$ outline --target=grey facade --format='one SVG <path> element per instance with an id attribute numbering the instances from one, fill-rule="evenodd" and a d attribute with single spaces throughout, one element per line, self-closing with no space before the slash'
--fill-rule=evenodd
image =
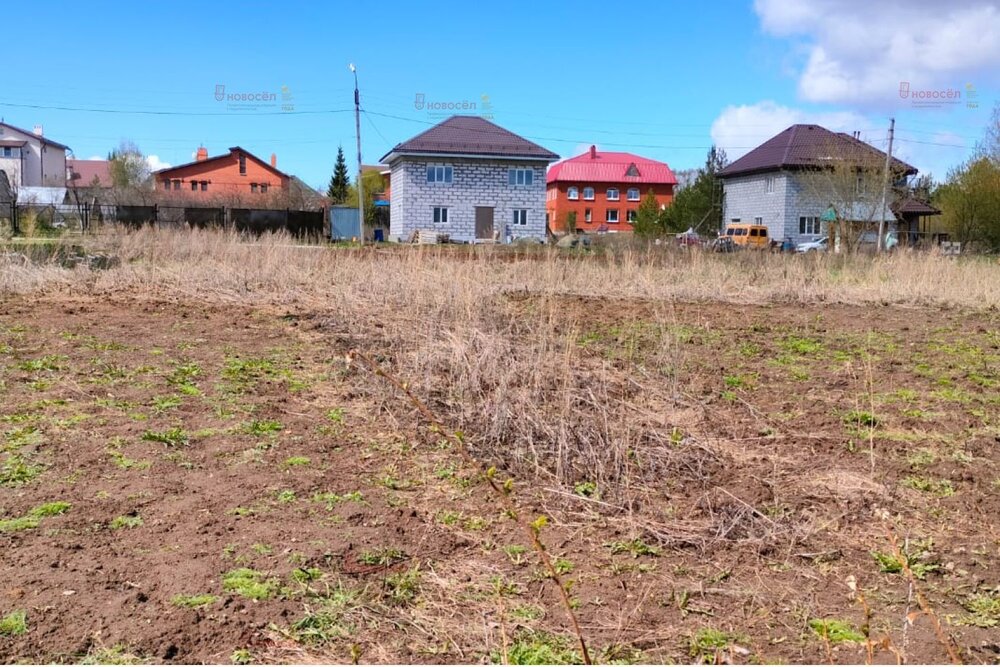
<path id="1" fill-rule="evenodd" d="M 391 163 L 390 240 L 406 241 L 415 230 L 430 230 L 449 235 L 452 240 L 471 242 L 497 239 L 502 242 L 520 238 L 546 239 L 545 215 L 546 161 L 495 157 L 407 156 L 403 155 Z M 452 182 L 432 182 L 428 180 L 428 166 L 451 166 Z M 513 169 L 531 169 L 531 185 L 511 185 L 509 172 Z M 482 224 L 478 236 L 476 223 L 477 207 L 481 220 L 492 208 L 492 232 L 484 235 Z M 447 221 L 435 220 L 435 209 L 447 208 Z"/>
<path id="2" fill-rule="evenodd" d="M 769 239 L 780 241 L 788 239 L 795 244 L 812 241 L 828 235 L 827 224 L 820 219 L 832 204 L 843 199 L 832 192 L 825 196 L 814 185 L 809 186 L 805 172 L 790 170 L 775 170 L 770 172 L 756 173 L 729 177 L 724 180 L 723 223 L 727 225 L 737 222 L 747 224 L 761 223 L 767 227 Z M 853 207 L 855 211 L 838 211 L 846 219 L 878 221 L 875 211 L 879 204 L 871 197 L 857 200 Z M 889 224 L 889 230 L 895 229 L 895 217 L 887 207 L 883 216 Z"/>

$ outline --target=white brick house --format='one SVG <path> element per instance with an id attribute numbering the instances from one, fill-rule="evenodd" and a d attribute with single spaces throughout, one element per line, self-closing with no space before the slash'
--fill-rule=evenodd
<path id="1" fill-rule="evenodd" d="M 881 189 L 851 195 L 831 184 L 823 185 L 823 179 L 817 179 L 815 175 L 836 161 L 859 166 L 874 165 L 881 170 L 886 155 L 852 135 L 832 132 L 816 125 L 793 125 L 732 163 L 718 173 L 724 188 L 723 223 L 761 224 L 767 227 L 769 239 L 780 241 L 788 239 L 796 244 L 817 239 L 828 234 L 823 216 L 832 205 L 841 218 L 850 221 L 878 224 Z M 917 173 L 916 168 L 893 158 L 893 171 L 898 175 L 911 175 Z M 896 218 L 887 202 L 880 215 L 893 230 Z"/>
<path id="2" fill-rule="evenodd" d="M 497 240 L 504 242 L 519 238 L 545 239 L 546 233 L 545 209 L 546 173 L 548 164 L 558 159 L 557 155 L 482 118 L 471 116 L 454 116 L 394 148 L 380 160 L 391 168 L 390 239 L 405 242 L 416 230 L 430 230 L 449 235 L 452 240 L 471 242 Z"/>

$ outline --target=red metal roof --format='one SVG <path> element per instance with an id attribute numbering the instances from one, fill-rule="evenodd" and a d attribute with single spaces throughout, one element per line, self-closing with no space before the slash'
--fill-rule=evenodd
<path id="1" fill-rule="evenodd" d="M 591 182 L 613 183 L 622 182 L 645 184 L 677 184 L 676 177 L 667 164 L 629 153 L 599 151 L 594 150 L 558 163 L 548 169 L 547 183 L 561 182 L 574 182 L 578 183 Z M 627 175 L 633 164 L 639 176 Z"/>
<path id="2" fill-rule="evenodd" d="M 106 160 L 89 160 L 67 159 L 67 169 L 71 176 L 67 183 L 68 187 L 89 187 L 93 185 L 96 177 L 98 187 L 109 188 L 113 186 L 110 170 L 110 162 Z"/>
<path id="3" fill-rule="evenodd" d="M 207 164 L 214 161 L 242 154 L 258 163 L 258 164 L 271 171 L 282 178 L 290 178 L 290 176 L 274 167 L 270 163 L 259 158 L 248 151 L 238 146 L 229 148 L 230 153 L 211 157 L 202 160 L 198 160 L 166 168 L 153 172 L 153 175 L 160 176 L 195 165 Z"/>

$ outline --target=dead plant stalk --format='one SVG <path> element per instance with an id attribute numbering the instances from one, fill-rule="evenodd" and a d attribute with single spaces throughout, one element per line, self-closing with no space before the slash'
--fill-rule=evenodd
<path id="1" fill-rule="evenodd" d="M 362 360 L 375 375 L 383 378 L 400 391 L 425 419 L 435 431 L 445 436 L 457 450 L 465 463 L 476 472 L 497 497 L 509 515 L 524 531 L 540 562 L 558 589 L 562 603 L 580 647 L 582 657 L 585 664 L 592 664 L 588 649 L 565 586 L 540 538 L 541 523 L 528 521 L 520 511 L 513 497 L 513 480 L 509 479 L 502 484 L 497 482 L 494 468 L 488 468 L 471 454 L 462 436 L 445 426 L 432 410 L 409 389 L 409 385 L 384 369 L 367 355 L 355 348 L 350 354 L 348 362 L 355 357 Z"/>

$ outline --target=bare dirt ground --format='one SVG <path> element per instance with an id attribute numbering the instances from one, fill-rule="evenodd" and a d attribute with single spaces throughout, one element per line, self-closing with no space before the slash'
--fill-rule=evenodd
<path id="1" fill-rule="evenodd" d="M 24 612 L 24 633 L 0 624 L 0 661 L 111 662 L 572 662 L 580 659 L 555 592 L 520 534 L 474 476 L 383 380 L 343 360 L 348 347 L 330 318 L 304 308 L 252 308 L 119 295 L 5 297 L 0 304 L 0 618 Z M 865 662 L 945 662 L 949 656 L 917 598 L 925 594 L 945 636 L 967 662 L 998 663 L 1000 656 L 1000 316 L 993 312 L 881 307 L 673 303 L 663 332 L 661 303 L 567 297 L 547 303 L 555 327 L 573 332 L 583 360 L 621 375 L 623 390 L 649 347 L 669 333 L 677 400 L 641 417 L 673 434 L 668 441 L 630 450 L 622 466 L 659 466 L 639 494 L 613 494 L 585 476 L 565 485 L 544 471 L 516 477 L 521 506 L 551 519 L 541 534 L 565 579 L 592 652 L 601 662 Z M 504 308 L 529 311 L 533 297 L 507 296 Z M 431 406 L 448 416 L 447 402 L 430 397 Z M 898 540 L 905 564 L 892 552 L 890 534 Z"/>

